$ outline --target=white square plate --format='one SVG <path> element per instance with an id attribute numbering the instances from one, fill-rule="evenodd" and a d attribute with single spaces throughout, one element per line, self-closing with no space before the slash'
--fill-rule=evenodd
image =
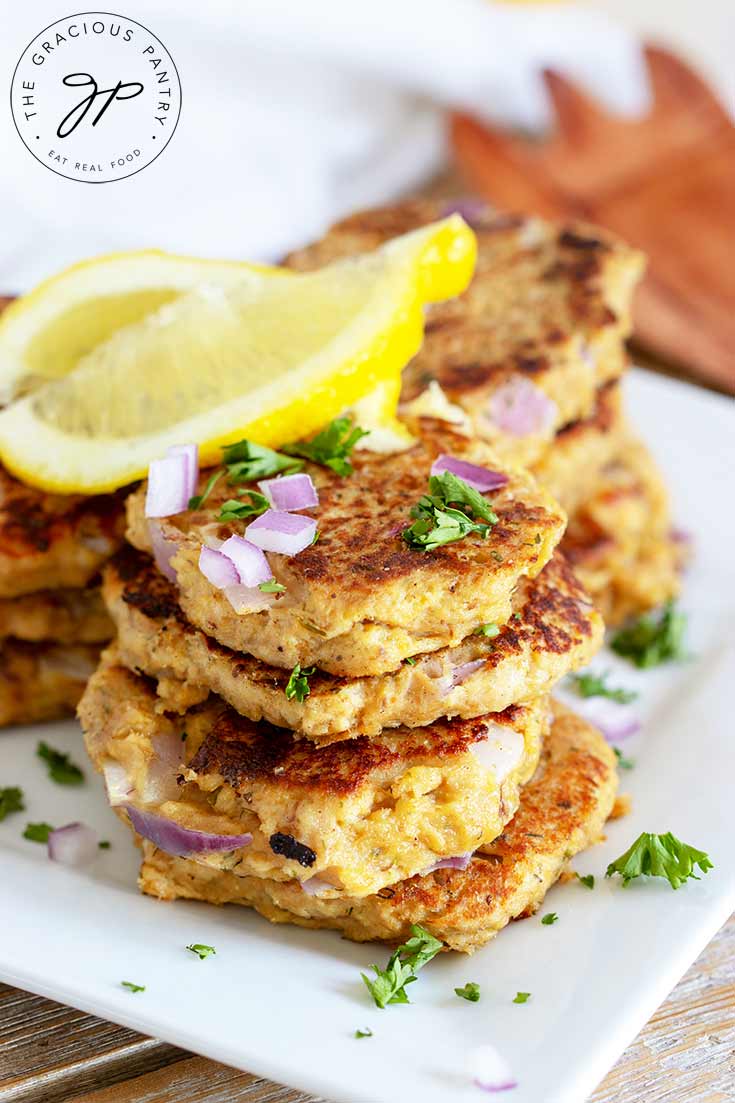
<path id="1" fill-rule="evenodd" d="M 464 1070 L 468 1050 L 490 1041 L 508 1058 L 520 1084 L 504 1097 L 517 1103 L 581 1103 L 735 907 L 735 862 L 732 779 L 735 762 L 731 714 L 734 603 L 732 569 L 735 530 L 732 463 L 735 420 L 728 400 L 636 371 L 628 384 L 630 413 L 649 441 L 669 480 L 678 521 L 696 534 L 697 552 L 681 605 L 690 617 L 690 661 L 642 673 L 611 659 L 618 681 L 641 689 L 642 734 L 624 745 L 636 768 L 622 775 L 622 789 L 633 796 L 632 814 L 608 826 L 608 840 L 574 862 L 575 869 L 598 876 L 594 892 L 574 882 L 553 889 L 543 910 L 558 911 L 558 923 L 543 927 L 538 917 L 514 924 L 473 958 L 444 954 L 425 969 L 410 991 L 412 1005 L 375 1009 L 360 979 L 361 970 L 388 957 L 385 948 L 350 944 L 332 933 L 273 926 L 244 909 L 161 903 L 138 895 L 135 883 L 137 861 L 128 833 L 105 804 L 101 781 L 89 771 L 88 783 L 79 790 L 52 785 L 33 751 L 40 736 L 84 762 L 79 730 L 71 723 L 1 733 L 0 785 L 21 785 L 27 796 L 27 812 L 9 816 L 0 826 L 0 976 L 8 983 L 56 999 L 237 1067 L 345 1103 L 468 1103 L 482 1098 Z M 716 869 L 674 893 L 665 882 L 635 882 L 626 889 L 600 875 L 642 830 L 668 831 L 710 854 Z M 48 862 L 44 847 L 21 839 L 26 821 L 44 820 L 57 825 L 79 819 L 112 841 L 89 872 L 71 871 Z M 481 984 L 482 998 L 476 1005 L 456 998 L 452 990 L 470 980 Z M 184 949 L 191 941 L 213 944 L 217 955 L 202 962 Z M 132 994 L 119 986 L 123 979 L 146 985 L 145 993 Z M 511 1003 L 518 989 L 533 993 L 525 1006 Z M 355 1041 L 354 1029 L 368 1025 L 375 1034 Z"/>

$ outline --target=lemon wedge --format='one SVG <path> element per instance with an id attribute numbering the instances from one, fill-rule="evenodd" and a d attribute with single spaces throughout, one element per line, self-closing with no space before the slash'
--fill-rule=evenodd
<path id="1" fill-rule="evenodd" d="M 229 287 L 206 281 L 111 335 L 84 357 L 64 378 L 52 380 L 0 412 L 0 459 L 22 480 L 50 491 L 95 493 L 114 489 L 145 475 L 149 462 L 177 443 L 197 442 L 203 464 L 217 462 L 221 445 L 245 436 L 270 448 L 308 435 L 369 396 L 382 421 L 389 424 L 395 412 L 401 370 L 421 346 L 425 304 L 458 295 L 469 283 L 477 256 L 474 234 L 457 215 L 394 239 L 368 255 L 345 259 L 314 272 L 275 277 L 274 270 L 240 269 L 240 278 Z"/>

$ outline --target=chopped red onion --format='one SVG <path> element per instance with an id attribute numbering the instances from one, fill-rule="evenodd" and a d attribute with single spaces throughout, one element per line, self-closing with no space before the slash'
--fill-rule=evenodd
<path id="1" fill-rule="evenodd" d="M 518 1087 L 518 1082 L 514 1077 L 508 1063 L 492 1045 L 486 1044 L 469 1051 L 468 1060 L 469 1071 L 473 1083 L 482 1090 L 490 1093 L 506 1091 Z"/>
<path id="2" fill-rule="evenodd" d="M 489 771 L 493 772 L 496 781 L 499 785 L 517 765 L 524 753 L 524 739 L 520 733 L 503 725 L 489 724 L 486 737 L 482 740 L 473 744 L 471 750 L 482 766 Z"/>
<path id="3" fill-rule="evenodd" d="M 451 688 L 461 684 L 466 680 L 477 670 L 486 664 L 486 659 L 478 659 L 461 664 L 454 668 L 452 675 Z"/>
<path id="4" fill-rule="evenodd" d="M 440 217 L 444 218 L 454 214 L 459 214 L 470 227 L 480 223 L 488 212 L 489 208 L 487 203 L 480 197 L 466 196 L 456 198 L 449 201 L 441 208 Z"/>
<path id="5" fill-rule="evenodd" d="M 75 822 L 49 832 L 47 847 L 49 858 L 62 864 L 74 867 L 80 867 L 90 864 L 99 852 L 97 834 L 89 827 L 79 822 Z"/>
<path id="6" fill-rule="evenodd" d="M 692 532 L 678 527 L 672 527 L 669 534 L 672 541 L 685 547 L 691 547 L 694 542 L 694 537 Z"/>
<path id="7" fill-rule="evenodd" d="M 249 612 L 258 612 L 271 606 L 276 600 L 276 593 L 264 593 L 257 587 L 250 587 L 242 585 L 231 585 L 224 588 L 223 594 L 238 614 Z"/>
<path id="8" fill-rule="evenodd" d="M 503 473 L 492 471 L 485 468 L 442 453 L 434 462 L 431 468 L 431 475 L 439 475 L 446 471 L 464 480 L 468 485 L 481 492 L 497 489 L 507 484 L 508 476 Z"/>
<path id="9" fill-rule="evenodd" d="M 641 729 L 641 723 L 629 708 L 610 700 L 602 698 L 575 700 L 574 707 L 589 723 L 598 728 L 605 738 L 610 742 L 618 742 L 636 735 Z"/>
<path id="10" fill-rule="evenodd" d="M 264 480 L 258 483 L 259 488 L 268 500 L 273 509 L 288 512 L 310 508 L 318 505 L 318 497 L 316 489 L 310 476 L 305 473 L 297 473 L 276 478 Z"/>
<path id="11" fill-rule="evenodd" d="M 425 876 L 442 869 L 448 868 L 453 869 L 466 870 L 471 862 L 472 856 L 472 852 L 470 852 L 459 856 L 447 858 L 439 860 L 431 866 L 422 872 L 421 876 Z"/>
<path id="12" fill-rule="evenodd" d="M 316 532 L 316 521 L 312 518 L 274 510 L 267 510 L 246 528 L 246 538 L 264 550 L 291 556 L 301 551 L 312 543 Z"/>
<path id="13" fill-rule="evenodd" d="M 178 544 L 175 540 L 171 540 L 164 536 L 160 523 L 154 519 L 148 519 L 148 526 L 155 563 L 160 571 L 169 581 L 176 582 L 177 576 L 171 562 L 178 549 Z"/>
<path id="14" fill-rule="evenodd" d="M 199 558 L 199 570 L 215 588 L 220 589 L 239 584 L 239 578 L 237 570 L 231 559 L 214 549 L 202 545 Z"/>
<path id="15" fill-rule="evenodd" d="M 512 436 L 521 437 L 546 432 L 552 427 L 557 413 L 557 405 L 529 380 L 519 376 L 514 376 L 495 391 L 488 404 L 487 411 L 489 418 L 498 429 Z"/>
<path id="16" fill-rule="evenodd" d="M 198 446 L 194 444 L 171 446 L 166 452 L 166 456 L 184 456 L 186 460 L 186 482 L 187 504 L 189 499 L 195 495 L 198 483 L 199 473 Z"/>
<path id="17" fill-rule="evenodd" d="M 153 757 L 149 760 L 144 782 L 137 797 L 145 803 L 161 803 L 166 800 L 175 799 L 179 792 L 177 779 L 183 762 L 181 733 L 171 731 L 157 735 L 152 742 Z"/>
<path id="18" fill-rule="evenodd" d="M 237 535 L 232 535 L 219 547 L 219 554 L 227 557 L 234 564 L 238 577 L 239 583 L 247 587 L 254 587 L 273 578 L 273 573 L 263 552 L 259 547 Z"/>
<path id="19" fill-rule="evenodd" d="M 219 835 L 186 828 L 162 816 L 136 808 L 134 805 L 128 804 L 126 810 L 135 831 L 155 844 L 159 849 L 174 856 L 185 856 L 191 854 L 232 851 L 248 845 L 252 842 L 252 834 L 248 833 L 237 835 Z"/>
<path id="20" fill-rule="evenodd" d="M 134 790 L 126 769 L 120 764 L 110 760 L 103 766 L 103 773 L 108 800 L 111 806 L 115 807 L 125 803 Z"/>
<path id="21" fill-rule="evenodd" d="M 149 467 L 145 509 L 145 516 L 149 518 L 167 517 L 182 512 L 187 508 L 190 496 L 188 492 L 189 480 L 189 458 L 183 454 L 165 456 L 161 459 L 152 461 Z"/>
<path id="22" fill-rule="evenodd" d="M 301 882 L 300 886 L 303 892 L 310 896 L 318 897 L 331 890 L 334 891 L 336 886 L 323 878 L 316 875 Z"/>

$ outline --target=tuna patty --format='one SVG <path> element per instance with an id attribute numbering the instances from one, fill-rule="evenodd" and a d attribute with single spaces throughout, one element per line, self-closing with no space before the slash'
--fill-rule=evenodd
<path id="1" fill-rule="evenodd" d="M 520 577 L 534 577 L 545 566 L 562 534 L 567 518 L 553 498 L 523 471 L 510 471 L 507 484 L 486 496 L 499 519 L 486 539 L 476 533 L 430 551 L 410 549 L 400 534 L 411 523 L 410 510 L 427 491 L 431 464 L 443 453 L 495 470 L 500 466 L 490 446 L 453 432 L 446 424 L 423 422 L 416 445 L 401 453 L 388 456 L 365 452 L 356 455 L 354 474 L 343 478 L 327 468 L 306 465 L 319 493 L 319 505 L 308 512 L 317 522 L 319 541 L 292 557 L 269 553 L 268 559 L 276 580 L 286 588 L 265 611 L 237 613 L 222 591 L 214 589 L 197 567 L 202 542 L 243 532 L 247 522 L 216 523 L 221 503 L 233 493 L 223 478 L 202 510 L 182 512 L 161 525 L 164 537 L 180 545 L 172 561 L 178 577 L 181 605 L 189 621 L 228 647 L 284 668 L 316 666 L 337 675 L 358 676 L 396 670 L 404 658 L 458 643 L 483 622 L 505 623 L 510 615 L 512 592 Z M 128 499 L 129 539 L 137 548 L 151 553 L 150 531 L 144 516 L 144 487 Z"/>
<path id="2" fill-rule="evenodd" d="M 142 891 L 162 899 L 195 899 L 217 904 L 234 903 L 252 907 L 271 921 L 308 927 L 333 928 L 355 941 L 379 940 L 394 943 L 406 941 L 413 923 L 419 923 L 453 949 L 470 953 L 488 942 L 512 919 L 532 915 L 574 855 L 598 840 L 613 804 L 617 783 L 614 755 L 600 734 L 577 716 L 555 703 L 553 725 L 544 745 L 541 764 L 534 778 L 524 787 L 520 807 L 503 834 L 477 852 L 466 870 L 442 869 L 425 876 L 416 876 L 370 897 L 326 899 L 307 895 L 294 883 L 239 876 L 167 854 L 144 841 L 140 885 Z"/>
<path id="3" fill-rule="evenodd" d="M 599 229 L 577 224 L 558 226 L 535 217 L 525 218 L 498 214 L 489 209 L 472 222 L 478 241 L 478 266 L 469 288 L 458 298 L 429 307 L 425 340 L 420 351 L 404 372 L 404 401 L 413 402 L 431 383 L 438 384 L 451 403 L 464 414 L 473 432 L 490 440 L 501 454 L 515 462 L 534 463 L 557 429 L 592 414 L 597 386 L 621 375 L 625 366 L 623 341 L 630 331 L 630 297 L 643 268 L 643 255 Z M 437 219 L 446 213 L 446 203 L 420 199 L 360 213 L 335 225 L 319 243 L 291 255 L 286 262 L 297 270 L 313 269 L 345 255 L 370 251 L 392 237 Z M 553 401 L 549 418 L 542 428 L 524 435 L 512 435 L 499 427 L 493 397 L 510 381 L 531 384 Z"/>
<path id="4" fill-rule="evenodd" d="M 317 671 L 309 678 L 309 694 L 303 702 L 285 696 L 289 673 L 248 656 L 236 654 L 189 624 L 179 606 L 176 587 L 163 579 L 147 556 L 127 547 L 105 568 L 104 596 L 118 630 L 117 644 L 123 664 L 157 679 L 160 711 L 182 711 L 207 698 L 209 691 L 217 693 L 244 716 L 292 729 L 322 744 L 361 733 L 371 735 L 398 724 L 412 727 L 429 723 L 444 715 L 468 718 L 534 700 L 570 670 L 586 664 L 602 642 L 602 622 L 560 554 L 556 554 L 534 581 L 522 578 L 513 596 L 513 615 L 494 637 L 474 633 L 456 646 L 420 656 L 387 675 L 347 679 Z"/>
<path id="5" fill-rule="evenodd" d="M 95 669 L 99 656 L 99 648 L 91 645 L 58 645 L 51 643 L 33 643 L 12 639 L 0 640 L 0 726 L 38 722 L 56 719 L 72 714 L 89 678 Z"/>
<path id="6" fill-rule="evenodd" d="M 114 626 L 105 608 L 99 586 L 95 585 L 83 589 L 47 590 L 14 598 L 0 599 L 0 638 L 11 636 L 31 642 L 50 641 L 61 643 L 94 643 L 107 641 L 114 634 Z"/>
<path id="7" fill-rule="evenodd" d="M 247 720 L 215 697 L 178 718 L 157 713 L 155 692 L 148 681 L 117 665 L 113 649 L 89 683 L 79 708 L 88 750 L 97 768 L 123 766 L 127 780 L 121 808 L 131 806 L 189 830 L 221 835 L 252 834 L 252 842 L 235 849 L 200 853 L 196 859 L 214 868 L 278 880 L 311 881 L 312 890 L 363 896 L 433 866 L 437 861 L 465 853 L 497 836 L 518 807 L 519 790 L 536 768 L 542 737 L 548 726 L 548 699 L 471 720 L 439 721 L 424 728 L 391 730 L 373 738 L 358 737 L 317 748 L 285 729 Z"/>
<path id="8" fill-rule="evenodd" d="M 102 564 L 121 543 L 124 531 L 123 492 L 113 495 L 89 497 L 52 495 L 21 483 L 0 466 L 0 598 L 16 597 L 40 590 L 84 587 L 99 571 Z"/>

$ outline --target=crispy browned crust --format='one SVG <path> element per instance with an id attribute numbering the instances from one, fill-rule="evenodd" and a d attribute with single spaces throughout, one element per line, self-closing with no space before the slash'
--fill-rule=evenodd
<path id="1" fill-rule="evenodd" d="M 40 722 L 72 715 L 88 678 L 96 667 L 100 649 L 92 645 L 60 645 L 49 643 L 30 643 L 12 639 L 0 640 L 0 726 Z"/>
<path id="2" fill-rule="evenodd" d="M 14 598 L 0 599 L 0 638 L 13 637 L 31 642 L 50 641 L 61 643 L 103 643 L 114 635 L 114 625 L 107 613 L 98 584 L 79 589 L 44 590 Z"/>
<path id="3" fill-rule="evenodd" d="M 171 857 L 144 842 L 140 886 L 143 891 L 167 900 L 182 898 L 252 906 L 271 921 L 337 929 L 353 940 L 403 941 L 418 922 L 453 949 L 471 952 L 484 944 L 512 919 L 533 913 L 574 855 L 597 840 L 613 804 L 617 783 L 614 756 L 600 734 L 571 712 L 555 704 L 555 719 L 537 773 L 524 789 L 520 808 L 501 836 L 477 854 L 466 871 L 441 870 L 427 876 L 417 876 L 363 899 L 323 899 L 308 896 L 296 885 L 214 871 L 185 859 Z"/>
<path id="4" fill-rule="evenodd" d="M 223 595 L 206 582 L 197 566 L 204 536 L 243 532 L 243 522 L 219 526 L 216 521 L 222 501 L 232 493 L 223 479 L 202 510 L 182 513 L 162 525 L 165 536 L 181 544 L 173 563 L 178 575 L 182 606 L 189 619 L 225 645 L 285 668 L 314 665 L 339 675 L 378 674 L 396 668 L 406 656 L 454 644 L 486 620 L 506 621 L 512 592 L 520 576 L 534 577 L 549 559 L 564 529 L 565 515 L 554 499 L 523 471 L 511 471 L 508 484 L 488 497 L 499 519 L 487 540 L 475 534 L 430 552 L 410 549 L 400 535 L 411 521 L 410 510 L 427 490 L 432 461 L 443 452 L 498 470 L 497 456 L 487 445 L 452 431 L 445 423 L 423 421 L 417 443 L 405 452 L 388 456 L 363 451 L 354 458 L 355 474 L 344 479 L 327 469 L 308 465 L 321 501 L 309 514 L 316 518 L 320 540 L 294 557 L 268 555 L 276 579 L 287 588 L 265 613 L 236 615 Z M 137 548 L 151 552 L 142 488 L 128 499 L 129 539 Z"/>
<path id="5" fill-rule="evenodd" d="M 14 597 L 40 590 L 83 587 L 97 574 L 102 564 L 121 543 L 124 531 L 124 493 L 91 497 L 51 495 L 21 483 L 0 466 L 0 598 Z"/>
<path id="6" fill-rule="evenodd" d="M 469 717 L 527 702 L 548 691 L 563 674 L 587 663 L 602 641 L 602 622 L 561 556 L 556 554 L 534 581 L 522 579 L 513 596 L 513 616 L 493 639 L 473 634 L 456 647 L 421 656 L 390 674 L 366 678 L 344 678 L 317 671 L 309 679 L 309 695 L 303 703 L 284 695 L 290 673 L 224 647 L 188 622 L 179 605 L 177 589 L 160 575 L 148 557 L 126 545 L 105 569 L 104 596 L 118 629 L 118 645 L 123 663 L 157 679 L 161 708 L 183 711 L 212 691 L 221 695 L 239 712 L 255 720 L 264 719 L 323 743 L 355 734 L 375 734 L 387 726 L 428 724 L 442 715 Z M 480 661 L 484 664 L 456 686 L 452 684 L 453 671 L 464 663 Z"/>

